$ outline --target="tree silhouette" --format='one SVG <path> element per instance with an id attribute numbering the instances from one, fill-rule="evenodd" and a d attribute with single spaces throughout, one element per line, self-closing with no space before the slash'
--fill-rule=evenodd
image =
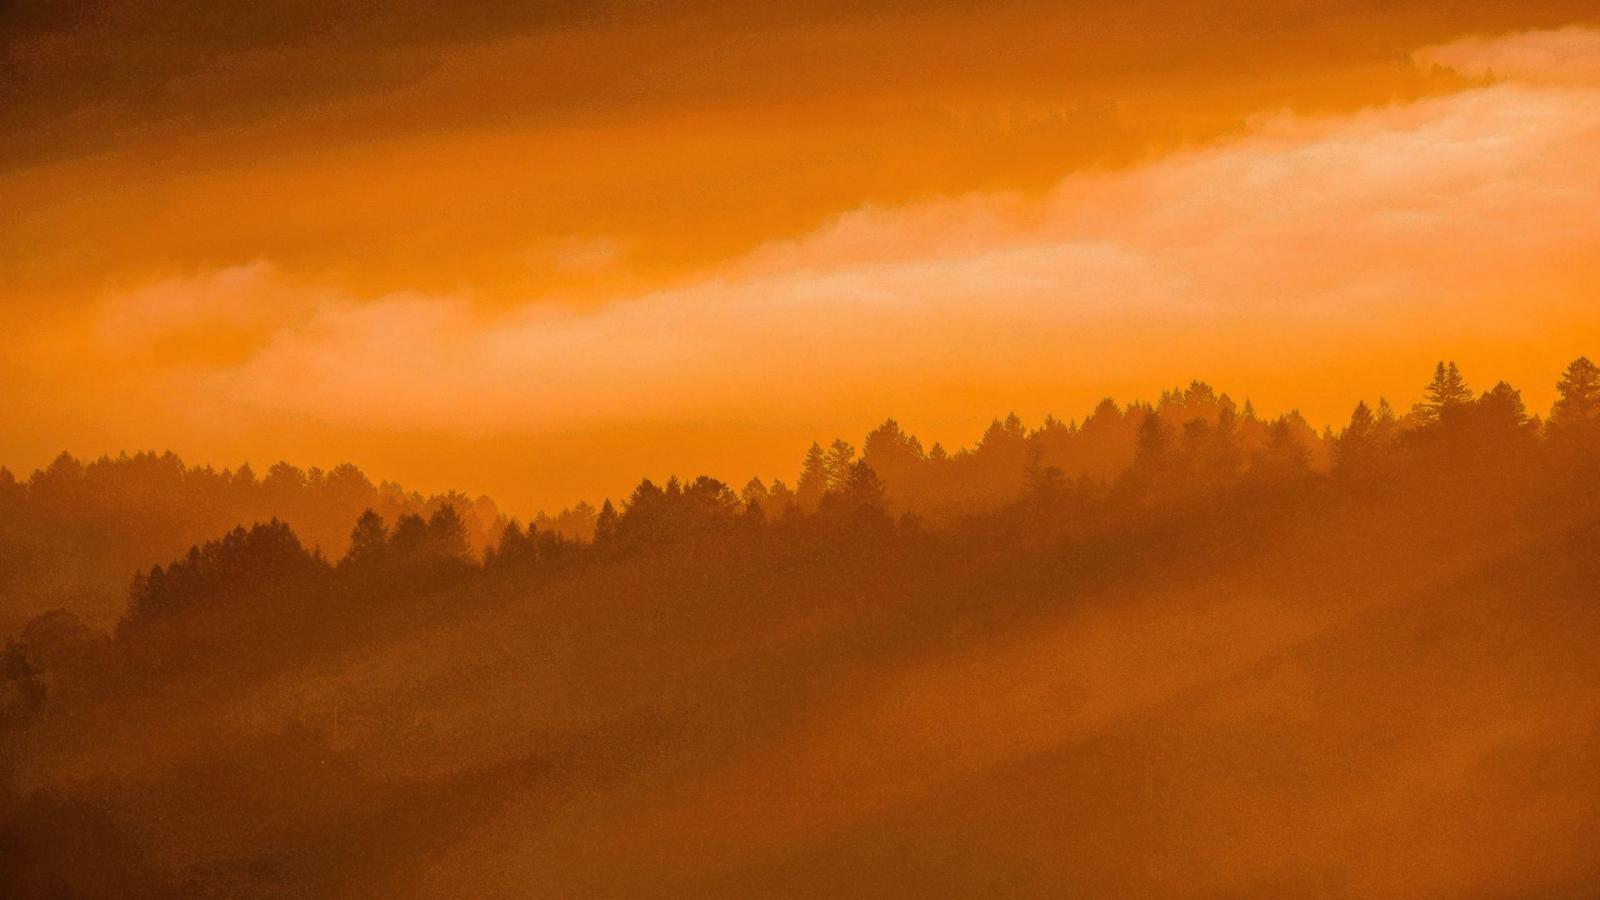
<path id="1" fill-rule="evenodd" d="M 752 477 L 740 491 L 740 501 L 747 507 L 761 504 L 769 498 L 769 490 L 759 477 Z"/>
<path id="2" fill-rule="evenodd" d="M 1520 392 L 1503 381 L 1499 381 L 1478 399 L 1475 412 L 1482 427 L 1500 433 L 1516 433 L 1528 426 L 1529 418 Z"/>
<path id="3" fill-rule="evenodd" d="M 1213 398 L 1205 385 L 1196 382 L 1185 394 L 1192 399 L 1185 407 L 1187 413 L 1202 413 L 1183 422 L 1180 449 L 1182 457 L 1176 467 L 1176 474 L 1188 481 L 1195 492 L 1212 493 L 1224 489 L 1236 480 L 1243 460 L 1237 415 L 1230 400 Z M 1207 407 L 1214 407 L 1215 423 L 1204 416 L 1212 414 Z"/>
<path id="4" fill-rule="evenodd" d="M 800 508 L 807 511 L 815 510 L 829 487 L 828 456 L 819 443 L 813 442 L 806 453 L 795 489 L 795 499 Z"/>
<path id="5" fill-rule="evenodd" d="M 739 511 L 740 502 L 738 497 L 726 483 L 703 475 L 693 480 L 683 491 L 682 499 L 683 517 L 693 527 L 703 527 L 723 523 L 730 519 Z"/>
<path id="6" fill-rule="evenodd" d="M 849 464 L 841 486 L 825 495 L 820 512 L 824 515 L 833 518 L 843 518 L 857 523 L 874 522 L 885 524 L 889 522 L 885 510 L 885 494 L 883 484 L 869 465 L 862 459 Z"/>
<path id="7" fill-rule="evenodd" d="M 349 548 L 343 562 L 347 564 L 359 565 L 373 562 L 382 558 L 386 552 L 389 538 L 388 529 L 382 517 L 368 507 L 359 518 L 351 533 Z"/>
<path id="8" fill-rule="evenodd" d="M 619 522 L 619 515 L 609 498 L 604 501 L 596 522 L 594 540 L 595 544 L 605 544 L 616 538 Z"/>
<path id="9" fill-rule="evenodd" d="M 432 539 L 427 521 L 419 514 L 412 513 L 402 516 L 396 523 L 391 533 L 390 545 L 398 558 L 413 562 L 424 560 L 432 554 Z"/>
<path id="10" fill-rule="evenodd" d="M 1436 366 L 1434 377 L 1424 390 L 1424 400 L 1413 406 L 1413 415 L 1420 425 L 1430 425 L 1438 423 L 1452 412 L 1469 405 L 1472 401 L 1472 392 L 1459 372 L 1454 361 L 1447 363 L 1440 361 Z"/>
<path id="11" fill-rule="evenodd" d="M 1278 484 L 1287 484 L 1303 479 L 1308 472 L 1309 455 L 1305 446 L 1296 436 L 1291 417 L 1283 416 L 1269 424 L 1267 442 L 1254 456 L 1251 473 L 1256 480 Z"/>
<path id="12" fill-rule="evenodd" d="M 274 520 L 245 529 L 239 526 L 219 540 L 192 547 L 187 555 L 164 569 L 157 565 L 146 575 L 136 576 L 130 599 L 128 621 L 136 624 L 179 614 L 187 610 L 257 593 L 307 576 L 323 564 L 306 551 L 286 523 Z"/>
<path id="13" fill-rule="evenodd" d="M 775 516 L 786 516 L 792 508 L 797 505 L 795 491 L 791 489 L 780 479 L 775 479 L 769 489 L 767 505 Z"/>
<path id="14" fill-rule="evenodd" d="M 917 438 L 904 432 L 896 420 L 891 417 L 867 435 L 863 444 L 862 458 L 877 471 L 910 467 L 923 460 L 925 456 L 921 443 Z"/>
<path id="15" fill-rule="evenodd" d="M 20 505 L 25 494 L 25 488 L 17 482 L 16 478 L 8 468 L 0 467 L 0 507 L 7 508 L 14 508 Z"/>
<path id="16" fill-rule="evenodd" d="M 824 460 L 825 483 L 828 491 L 837 491 L 843 489 L 850 474 L 850 468 L 855 456 L 855 448 L 842 439 L 835 439 L 831 445 Z"/>
<path id="17" fill-rule="evenodd" d="M 525 531 L 516 520 L 511 520 L 502 531 L 496 546 L 485 553 L 485 569 L 520 574 L 532 571 L 538 560 L 538 540 L 531 530 Z"/>
<path id="18" fill-rule="evenodd" d="M 1370 472 L 1378 452 L 1377 439 L 1377 418 L 1365 402 L 1361 401 L 1357 404 L 1346 427 L 1335 441 L 1333 474 L 1343 477 L 1359 477 Z"/>
<path id="19" fill-rule="evenodd" d="M 1137 471 L 1157 475 L 1164 475 L 1171 466 L 1175 449 L 1172 428 L 1152 409 L 1146 409 L 1139 427 L 1134 457 L 1134 467 Z"/>
<path id="20" fill-rule="evenodd" d="M 1558 397 L 1551 411 L 1550 424 L 1553 431 L 1567 435 L 1595 430 L 1600 424 L 1600 368 L 1581 355 L 1567 367 L 1557 385 Z"/>

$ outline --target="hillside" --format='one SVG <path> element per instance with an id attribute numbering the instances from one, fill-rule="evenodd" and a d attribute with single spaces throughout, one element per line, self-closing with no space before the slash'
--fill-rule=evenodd
<path id="1" fill-rule="evenodd" d="M 348 554 L 334 564 L 279 522 L 238 529 L 138 578 L 115 633 L 96 632 L 65 613 L 35 618 L 7 650 L 0 873 L 18 896 L 1174 896 L 1576 894 L 1599 878 L 1600 702 L 1600 557 L 1600 419 L 1559 408 L 1547 427 L 1502 412 L 1491 392 L 1414 418 L 1382 440 L 1360 412 L 1334 441 L 1326 474 L 1284 434 L 1223 472 L 1200 430 L 1142 424 L 1129 469 L 1107 482 L 1038 471 L 1001 507 L 933 524 L 898 509 L 867 462 L 853 461 L 812 507 L 744 502 L 715 480 L 640 486 L 623 505 L 601 510 L 593 542 L 508 525 L 481 559 L 454 508 L 356 522 Z"/>

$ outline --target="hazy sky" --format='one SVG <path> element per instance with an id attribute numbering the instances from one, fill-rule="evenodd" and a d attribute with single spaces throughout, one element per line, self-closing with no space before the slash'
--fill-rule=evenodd
<path id="1" fill-rule="evenodd" d="M 1316 423 L 1341 421 L 1361 396 L 1410 404 L 1437 357 L 1454 356 L 1477 388 L 1504 376 L 1544 410 L 1561 365 L 1600 342 L 1600 15 L 1591 2 L 853 3 L 398 3 L 381 12 L 368 2 L 22 2 L 0 6 L 0 413 L 0 463 L 29 470 L 65 447 L 80 455 L 168 447 L 194 462 L 356 464 L 417 486 L 490 492 L 518 512 L 621 493 L 643 475 L 792 476 L 809 440 L 859 436 L 890 414 L 930 442 L 970 443 L 993 414 L 1082 416 L 1101 395 L 1136 399 L 1199 376 L 1271 413 L 1297 405 Z"/>

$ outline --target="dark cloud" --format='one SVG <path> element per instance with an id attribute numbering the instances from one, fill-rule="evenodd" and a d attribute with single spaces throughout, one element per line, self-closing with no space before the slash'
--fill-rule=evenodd
<path id="1" fill-rule="evenodd" d="M 1508 6 L 1481 0 L 1449 4 L 1386 2 L 1280 4 L 1251 0 L 1209 5 L 1083 3 L 869 2 L 513 2 L 509 0 L 373 3 L 366 0 L 271 0 L 255 3 L 13 0 L 0 6 L 0 169 L 109 149 L 145 139 L 261 123 L 295 130 L 329 117 L 349 124 L 345 136 L 359 138 L 508 117 L 623 114 L 641 107 L 683 108 L 897 92 L 919 101 L 943 89 L 1023 98 L 1067 84 L 1225 68 L 1261 75 L 1292 55 L 1299 64 L 1391 55 L 1463 30 L 1543 26 L 1594 16 L 1592 3 L 1552 0 Z M 449 79 L 465 69 L 484 81 L 478 88 Z M 445 81 L 434 92 L 414 88 L 443 72 Z"/>
<path id="2" fill-rule="evenodd" d="M 250 122 L 296 108 L 389 89 L 421 77 L 435 65 L 439 53 L 449 46 L 576 27 L 592 27 L 616 17 L 620 3 L 519 3 L 484 0 L 458 4 L 406 3 L 380 5 L 354 0 L 276 0 L 260 3 L 156 2 L 119 1 L 60 3 L 20 0 L 0 9 L 0 162 L 12 165 L 104 149 L 124 138 L 152 128 L 192 131 Z"/>

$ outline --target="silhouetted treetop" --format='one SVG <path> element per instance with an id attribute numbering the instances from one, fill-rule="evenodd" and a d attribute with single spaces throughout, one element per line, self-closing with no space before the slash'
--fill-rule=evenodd
<path id="1" fill-rule="evenodd" d="M 1425 389 L 1424 399 L 1413 407 L 1413 415 L 1421 425 L 1433 424 L 1454 410 L 1470 404 L 1472 400 L 1472 393 L 1459 371 L 1454 361 L 1447 363 L 1441 360 L 1436 367 L 1434 376 Z"/>
<path id="2" fill-rule="evenodd" d="M 187 555 L 164 568 L 159 565 L 136 577 L 129 598 L 128 621 L 134 625 L 178 614 L 190 609 L 255 594 L 306 578 L 327 565 L 306 551 L 286 523 L 276 520 L 246 528 L 237 527 L 220 539 L 192 547 Z"/>
<path id="3" fill-rule="evenodd" d="M 1587 357 L 1580 356 L 1567 367 L 1557 385 L 1558 397 L 1551 411 L 1550 426 L 1559 431 L 1569 431 L 1595 427 L 1600 421 L 1600 367 L 1596 367 Z"/>
<path id="4" fill-rule="evenodd" d="M 357 565 L 381 559 L 388 544 L 389 537 L 388 528 L 382 517 L 369 507 L 358 519 L 351 533 L 349 548 L 342 562 Z"/>

